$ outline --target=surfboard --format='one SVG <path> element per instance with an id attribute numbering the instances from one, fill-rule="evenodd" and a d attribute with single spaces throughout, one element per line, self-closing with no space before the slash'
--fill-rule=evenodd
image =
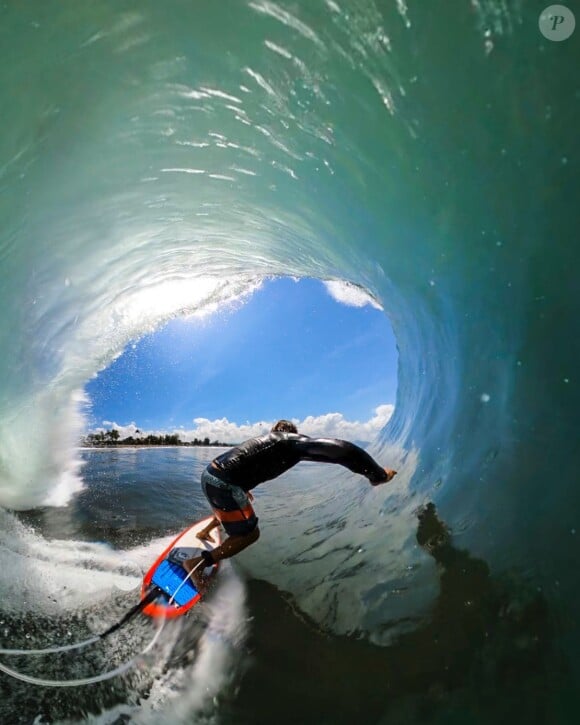
<path id="1" fill-rule="evenodd" d="M 143 578 L 141 594 L 142 599 L 151 593 L 152 587 L 157 587 L 160 594 L 141 611 L 148 616 L 173 618 L 184 615 L 203 597 L 178 561 L 198 555 L 203 550 L 211 551 L 221 544 L 221 532 L 219 526 L 212 531 L 213 542 L 198 540 L 197 535 L 210 521 L 212 517 L 207 517 L 195 523 L 178 535 L 158 557 Z M 206 578 L 212 578 L 216 575 L 220 562 L 202 570 Z"/>

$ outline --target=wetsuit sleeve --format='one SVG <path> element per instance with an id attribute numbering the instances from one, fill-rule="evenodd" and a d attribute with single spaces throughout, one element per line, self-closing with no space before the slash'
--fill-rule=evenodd
<path id="1" fill-rule="evenodd" d="M 380 483 L 387 480 L 387 475 L 384 469 L 363 449 L 347 441 L 335 439 L 309 438 L 304 436 L 294 441 L 294 446 L 302 461 L 311 461 L 331 463 L 337 463 L 347 468 L 353 472 L 367 477 L 371 483 Z"/>

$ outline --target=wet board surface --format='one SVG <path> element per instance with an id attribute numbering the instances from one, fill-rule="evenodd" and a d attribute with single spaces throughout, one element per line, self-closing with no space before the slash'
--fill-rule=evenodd
<path id="1" fill-rule="evenodd" d="M 178 535 L 160 555 L 155 561 L 144 577 L 142 587 L 142 598 L 148 594 L 152 586 L 157 586 L 163 593 L 143 609 L 143 613 L 153 617 L 161 616 L 170 618 L 180 616 L 190 610 L 202 597 L 191 578 L 187 579 L 187 572 L 178 562 L 180 558 L 198 555 L 201 550 L 211 551 L 221 544 L 221 532 L 219 526 L 211 532 L 213 542 L 199 540 L 196 535 L 212 520 L 211 516 L 196 522 Z M 202 570 L 207 578 L 213 578 L 216 574 L 219 567 L 218 563 Z M 181 556 L 173 550 L 185 549 Z"/>

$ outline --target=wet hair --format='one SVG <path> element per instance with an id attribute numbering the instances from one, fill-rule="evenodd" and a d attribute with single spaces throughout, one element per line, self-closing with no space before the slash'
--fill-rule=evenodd
<path id="1" fill-rule="evenodd" d="M 286 420 L 282 419 L 275 423 L 271 430 L 273 432 L 281 432 L 298 433 L 297 428 L 291 421 Z"/>

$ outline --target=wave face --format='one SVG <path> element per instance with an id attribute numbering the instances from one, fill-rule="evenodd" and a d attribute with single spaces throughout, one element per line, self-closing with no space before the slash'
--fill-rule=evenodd
<path id="1" fill-rule="evenodd" d="M 220 3 L 142 2 L 129 9 L 114 2 L 71 4 L 41 0 L 3 9 L 1 54 L 3 133 L 0 139 L 1 214 L 0 504 L 14 509 L 65 502 L 81 481 L 74 455 L 84 383 L 121 353 L 127 343 L 175 316 L 208 311 L 250 292 L 267 275 L 307 276 L 358 284 L 379 301 L 393 324 L 399 348 L 399 390 L 395 414 L 372 451 L 402 469 L 398 481 L 380 500 L 364 496 L 345 511 L 326 488 L 325 520 L 303 511 L 297 518 L 302 530 L 341 517 L 343 536 L 355 541 L 361 521 L 376 526 L 365 542 L 377 558 L 406 547 L 412 560 L 413 529 L 405 526 L 417 504 L 432 498 L 464 544 L 495 565 L 524 569 L 563 611 L 577 598 L 578 445 L 572 437 L 578 409 L 577 170 L 578 44 L 544 41 L 532 4 L 475 0 L 471 3 L 273 2 L 266 0 Z M 372 629 L 374 621 L 360 601 L 354 627 Z M 385 595 L 376 608 L 393 606 Z"/>

